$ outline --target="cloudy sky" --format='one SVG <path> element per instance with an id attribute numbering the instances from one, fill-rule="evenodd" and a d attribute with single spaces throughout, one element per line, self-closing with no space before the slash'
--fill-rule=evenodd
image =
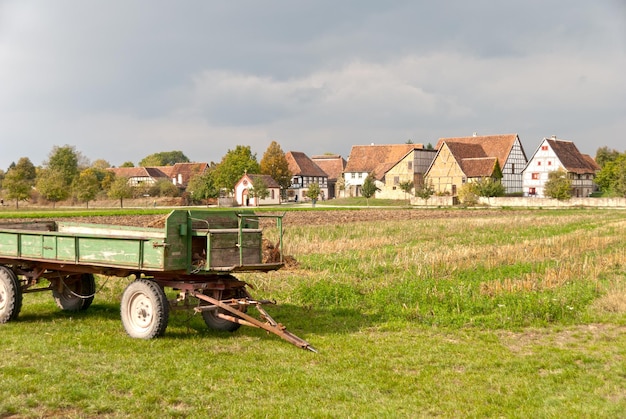
<path id="1" fill-rule="evenodd" d="M 348 157 L 352 145 L 375 143 L 435 143 L 439 137 L 518 133 L 530 158 L 542 138 L 553 135 L 574 141 L 582 152 L 594 155 L 600 145 L 626 151 L 626 0 L 459 0 L 425 1 L 417 0 L 216 1 L 104 0 L 0 0 L 0 169 L 26 155 L 37 165 L 44 163 L 53 146 L 71 145 L 91 160 L 105 159 L 115 166 L 161 151 L 181 150 L 193 161 L 219 162 L 225 153 L 239 145 L 250 145 L 259 160 L 273 139 L 286 151 L 301 151 L 311 155 L 333 152 Z"/>

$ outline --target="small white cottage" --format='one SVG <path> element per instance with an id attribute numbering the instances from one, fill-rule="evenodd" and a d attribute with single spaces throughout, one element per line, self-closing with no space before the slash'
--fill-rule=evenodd
<path id="1" fill-rule="evenodd" d="M 252 174 L 245 173 L 242 177 L 236 184 L 234 189 L 236 200 L 239 206 L 249 206 L 272 205 L 276 205 L 280 204 L 280 186 L 270 175 Z M 255 189 L 255 184 L 258 189 L 260 185 L 267 189 L 267 197 L 259 198 Z"/>

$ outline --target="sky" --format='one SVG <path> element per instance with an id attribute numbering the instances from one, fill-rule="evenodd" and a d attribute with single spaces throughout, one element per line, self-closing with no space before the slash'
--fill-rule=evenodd
<path id="1" fill-rule="evenodd" d="M 302 151 L 309 156 L 333 152 L 347 158 L 353 145 L 418 143 L 434 145 L 442 137 L 517 133 L 529 159 L 543 138 L 552 136 L 573 141 L 582 152 L 594 156 L 599 146 L 626 151 L 626 0 L 438 0 L 331 0 L 300 1 L 256 0 L 149 0 L 0 0 L 0 170 L 26 156 L 36 165 L 44 165 L 54 146 L 71 145 L 88 160 L 104 159 L 116 167 L 129 160 L 135 164 L 151 153 L 180 150 L 193 162 L 218 162 L 238 145 L 250 146 L 259 161 L 272 140 L 285 151 Z"/>

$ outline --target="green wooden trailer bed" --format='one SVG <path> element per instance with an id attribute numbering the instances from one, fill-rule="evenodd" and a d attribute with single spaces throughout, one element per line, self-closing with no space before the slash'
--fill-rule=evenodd
<path id="1" fill-rule="evenodd" d="M 163 228 L 143 228 L 126 226 L 49 221 L 0 223 L 0 324 L 15 320 L 20 313 L 24 293 L 50 291 L 60 309 L 73 311 L 84 310 L 90 306 L 96 292 L 94 274 L 119 277 L 135 276 L 135 280 L 128 285 L 121 297 L 121 319 L 127 334 L 137 338 L 153 338 L 164 335 L 171 309 L 192 309 L 201 314 L 208 327 L 220 330 L 235 331 L 241 324 L 262 328 L 302 348 L 314 350 L 309 343 L 292 334 L 272 319 L 261 305 L 271 302 L 252 299 L 244 282 L 237 279 L 232 273 L 276 270 L 284 265 L 282 246 L 282 215 L 257 215 L 251 210 L 174 210 L 166 217 Z M 270 260 L 263 260 L 263 239 L 260 218 L 274 218 L 279 240 Z M 166 287 L 179 291 L 177 298 L 169 301 L 164 291 Z M 261 320 L 246 313 L 250 306 L 255 307 L 260 315 Z M 50 286 L 36 286 L 45 278 Z"/>

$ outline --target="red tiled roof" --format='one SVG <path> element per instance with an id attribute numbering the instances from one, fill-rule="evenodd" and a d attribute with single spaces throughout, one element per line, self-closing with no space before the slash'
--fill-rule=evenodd
<path id="1" fill-rule="evenodd" d="M 440 138 L 435 148 L 439 150 L 441 146 L 444 142 L 449 145 L 452 143 L 459 143 L 479 145 L 483 149 L 484 153 L 483 156 L 497 157 L 501 168 L 504 167 L 508 158 L 512 148 L 518 138 L 517 134 L 505 134 L 501 135 L 476 136 L 464 137 Z"/>
<path id="2" fill-rule="evenodd" d="M 418 144 L 388 144 L 384 145 L 360 145 L 352 146 L 351 152 L 344 171 L 358 173 L 367 173 L 376 172 L 378 177 L 384 175 L 384 170 L 381 174 L 377 171 L 384 169 L 379 165 L 384 164 L 395 164 L 413 150 L 417 148 L 423 148 L 423 146 Z"/>
<path id="3" fill-rule="evenodd" d="M 594 173 L 600 169 L 596 162 L 588 155 L 582 155 L 573 142 L 565 140 L 553 139 L 546 139 L 546 140 L 555 154 L 568 172 L 579 174 L 585 174 Z"/>
<path id="4" fill-rule="evenodd" d="M 268 188 L 280 188 L 280 186 L 270 175 L 258 174 L 246 174 L 246 176 L 248 176 L 252 182 L 256 181 L 258 179 L 262 179 L 265 184 Z"/>
<path id="5" fill-rule="evenodd" d="M 290 172 L 295 176 L 304 176 L 327 177 L 328 175 L 312 160 L 304 153 L 290 151 L 285 154 L 285 157 L 288 163 Z"/>
<path id="6" fill-rule="evenodd" d="M 497 158 L 493 157 L 483 157 L 481 158 L 466 158 L 461 161 L 461 167 L 464 173 L 468 178 L 489 177 L 493 175 L 497 162 Z"/>
<path id="7" fill-rule="evenodd" d="M 318 156 L 313 156 L 312 158 L 313 162 L 317 164 L 328 176 L 329 180 L 336 180 L 341 177 L 344 171 L 346 164 L 346 160 L 339 155 L 320 155 Z"/>

